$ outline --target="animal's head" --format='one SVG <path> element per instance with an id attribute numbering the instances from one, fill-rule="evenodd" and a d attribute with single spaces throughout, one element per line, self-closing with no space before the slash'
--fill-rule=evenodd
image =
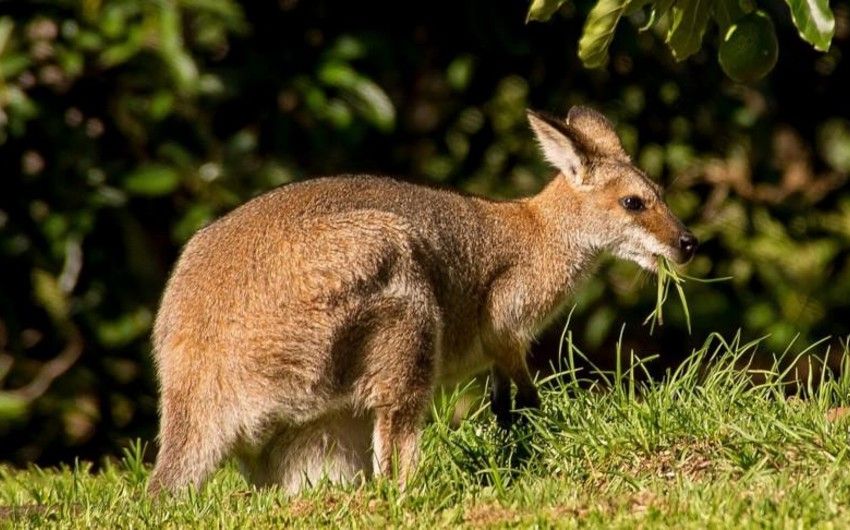
<path id="1" fill-rule="evenodd" d="M 571 187 L 581 198 L 583 222 L 594 245 L 610 251 L 619 257 L 633 261 L 646 269 L 656 269 L 656 256 L 664 256 L 678 263 L 684 263 L 694 255 L 698 242 L 691 232 L 674 216 L 664 201 L 662 189 L 631 162 L 610 122 L 600 113 L 584 107 L 573 107 L 564 121 L 529 111 L 528 118 L 546 159 L 563 174 L 556 178 L 565 178 Z"/>

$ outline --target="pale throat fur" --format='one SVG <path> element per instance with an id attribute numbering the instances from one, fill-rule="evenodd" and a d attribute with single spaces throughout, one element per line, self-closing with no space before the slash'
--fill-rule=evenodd
<path id="1" fill-rule="evenodd" d="M 566 177 L 559 173 L 537 194 L 514 201 L 497 202 L 482 201 L 483 212 L 496 229 L 490 234 L 499 234 L 486 251 L 499 255 L 478 256 L 486 261 L 499 263 L 498 272 L 492 279 L 477 330 L 453 329 L 449 322 L 443 338 L 442 365 L 439 379 L 444 385 L 457 383 L 488 368 L 493 360 L 488 354 L 486 344 L 509 341 L 526 347 L 537 333 L 565 311 L 573 289 L 591 268 L 603 248 L 603 243 L 589 226 L 582 194 L 574 189 Z"/>

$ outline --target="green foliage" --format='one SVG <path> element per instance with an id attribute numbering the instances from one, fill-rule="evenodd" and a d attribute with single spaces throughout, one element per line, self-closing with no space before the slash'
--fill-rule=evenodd
<path id="1" fill-rule="evenodd" d="M 526 21 L 536 20 L 539 21 L 546 21 L 564 4 L 566 0 L 532 0 L 531 6 L 529 8 Z"/>
<path id="2" fill-rule="evenodd" d="M 586 66 L 591 68 L 603 66 L 607 62 L 608 50 L 614 35 L 614 31 L 620 19 L 630 4 L 630 0 L 602 0 L 595 5 L 589 14 L 579 44 L 579 56 Z"/>
<path id="3" fill-rule="evenodd" d="M 677 0 L 670 10 L 670 28 L 666 37 L 666 42 L 673 53 L 674 58 L 678 61 L 684 60 L 699 50 L 710 18 L 710 11 L 713 0 Z"/>
<path id="4" fill-rule="evenodd" d="M 25 416 L 27 412 L 28 406 L 27 400 L 20 396 L 7 392 L 0 392 L 0 421 L 7 423 L 14 421 Z"/>
<path id="5" fill-rule="evenodd" d="M 180 177 L 177 171 L 171 167 L 165 165 L 155 164 L 149 164 L 135 169 L 128 174 L 123 180 L 122 186 L 124 190 L 133 195 L 152 196 L 167 195 L 175 191 L 180 182 Z"/>
<path id="6" fill-rule="evenodd" d="M 717 0 L 712 3 L 712 15 L 716 22 L 722 35 L 725 35 L 730 26 L 737 20 L 746 14 L 749 11 L 744 9 L 740 0 Z"/>
<path id="7" fill-rule="evenodd" d="M 828 51 L 835 29 L 835 20 L 828 0 L 785 0 L 789 7 L 793 21 L 798 30 L 801 37 L 820 51 Z"/>
<path id="8" fill-rule="evenodd" d="M 598 68 L 607 64 L 609 48 L 619 21 L 627 12 L 648 11 L 647 21 L 641 26 L 641 31 L 646 31 L 654 26 L 665 35 L 664 39 L 676 61 L 683 61 L 700 50 L 704 36 L 712 19 L 718 24 L 722 36 L 739 19 L 752 10 L 753 2 L 738 0 L 597 0 L 588 15 L 579 43 L 579 57 L 586 68 Z M 820 51 L 828 51 L 835 32 L 835 18 L 827 0 L 786 0 L 791 12 L 791 17 L 802 38 Z M 527 20 L 548 21 L 565 1 L 534 0 L 528 10 Z M 734 79 L 745 82 L 751 82 L 762 77 L 774 67 L 776 51 L 772 51 L 774 58 L 760 75 L 742 76 L 731 75 Z M 739 53 L 758 51 L 744 49 L 760 44 L 764 39 L 751 38 L 743 44 L 726 45 L 740 47 Z"/>

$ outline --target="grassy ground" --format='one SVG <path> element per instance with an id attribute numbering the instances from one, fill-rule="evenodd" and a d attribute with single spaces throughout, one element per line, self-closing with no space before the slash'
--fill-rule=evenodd
<path id="1" fill-rule="evenodd" d="M 216 528 L 295 526 L 309 528 L 332 526 L 367 528 L 400 527 L 688 527 L 697 528 L 755 526 L 784 527 L 850 527 L 850 471 L 848 459 L 850 416 L 843 416 L 850 399 L 850 378 L 833 379 L 828 373 L 812 373 L 798 390 L 808 397 L 790 396 L 780 381 L 788 378 L 777 370 L 749 374 L 739 367 L 753 347 L 712 337 L 679 371 L 655 382 L 639 383 L 640 366 L 608 375 L 609 384 L 589 385 L 580 372 L 569 372 L 558 381 L 542 381 L 543 410 L 507 435 L 499 432 L 485 407 L 456 429 L 449 426 L 453 399 L 435 409 L 436 420 L 426 430 L 420 471 L 413 485 L 403 494 L 385 480 L 359 488 L 337 488 L 325 485 L 294 499 L 273 491 L 252 491 L 232 468 L 222 469 L 202 492 L 156 503 L 143 494 L 148 470 L 141 462 L 139 448 L 130 449 L 124 461 L 92 475 L 84 464 L 70 469 L 14 471 L 0 468 L 0 527 L 26 528 L 35 526 L 125 528 L 154 526 Z M 577 353 L 568 347 L 564 358 Z"/>

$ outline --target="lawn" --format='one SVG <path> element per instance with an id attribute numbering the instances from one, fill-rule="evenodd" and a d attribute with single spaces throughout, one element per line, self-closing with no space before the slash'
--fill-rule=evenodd
<path id="1" fill-rule="evenodd" d="M 45 527 L 115 528 L 162 527 L 236 528 L 340 526 L 361 528 L 406 527 L 709 527 L 850 527 L 850 473 L 848 451 L 850 377 L 833 377 L 829 371 L 812 371 L 796 386 L 785 385 L 791 375 L 778 368 L 755 372 L 744 365 L 756 346 L 713 336 L 678 370 L 658 380 L 647 380 L 639 363 L 601 377 L 569 369 L 571 358 L 580 353 L 566 345 L 562 375 L 540 381 L 544 408 L 508 433 L 499 432 L 485 405 L 476 401 L 468 420 L 453 428 L 451 418 L 459 392 L 445 398 L 436 408 L 425 434 L 420 470 L 413 484 L 403 493 L 387 481 L 376 481 L 357 489 L 324 485 L 293 499 L 272 490 L 252 491 L 231 466 L 220 471 L 203 491 L 153 503 L 143 492 L 149 469 L 140 462 L 141 446 L 129 448 L 124 459 L 91 474 L 87 463 L 64 469 L 33 469 L 22 471 L 0 468 L 0 527 Z"/>

